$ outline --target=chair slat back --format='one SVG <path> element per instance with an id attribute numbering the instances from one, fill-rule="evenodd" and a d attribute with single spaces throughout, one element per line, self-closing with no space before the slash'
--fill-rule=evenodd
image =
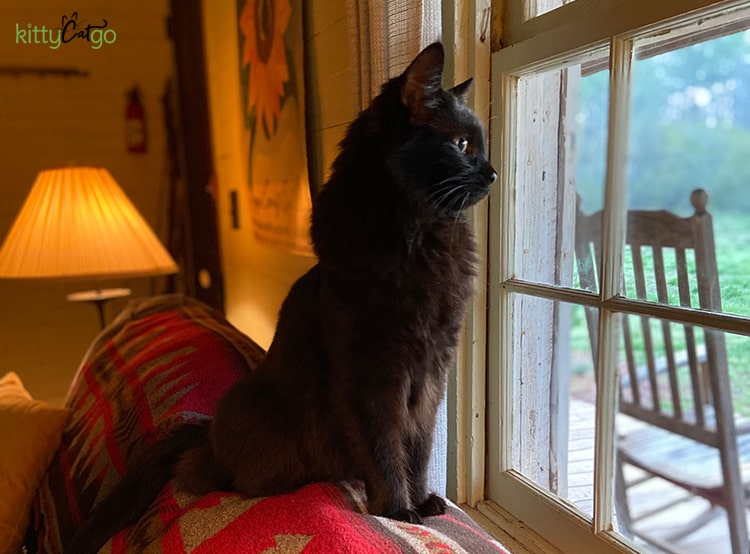
<path id="1" fill-rule="evenodd" d="M 725 415 L 732 414 L 731 400 L 728 396 L 729 379 L 723 334 L 646 316 L 622 314 L 622 325 L 620 377 L 620 411 L 647 422 L 713 446 L 717 446 L 717 408 Z M 711 215 L 706 211 L 707 194 L 699 188 L 690 197 L 696 212 L 692 216 L 683 218 L 667 211 L 632 210 L 628 212 L 625 242 L 625 274 L 621 289 L 628 297 L 643 301 L 721 311 L 717 268 Z M 601 258 L 602 212 L 585 215 L 578 210 L 575 246 L 579 282 L 582 288 L 598 292 Z M 595 308 L 586 308 L 586 317 L 594 360 L 598 350 L 598 314 Z"/>

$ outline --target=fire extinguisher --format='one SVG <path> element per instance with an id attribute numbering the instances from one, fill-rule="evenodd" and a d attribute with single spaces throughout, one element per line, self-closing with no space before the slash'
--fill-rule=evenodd
<path id="1" fill-rule="evenodd" d="M 134 87 L 128 93 L 128 103 L 126 107 L 126 142 L 128 152 L 135 153 L 146 153 L 146 131 L 144 109 L 140 99 L 140 94 L 138 88 Z"/>

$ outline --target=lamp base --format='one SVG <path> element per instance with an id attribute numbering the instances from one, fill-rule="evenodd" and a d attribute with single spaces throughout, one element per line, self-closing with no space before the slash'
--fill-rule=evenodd
<path id="1" fill-rule="evenodd" d="M 110 300 L 126 297 L 132 294 L 132 290 L 128 288 L 113 288 L 111 289 L 100 289 L 71 293 L 66 296 L 66 300 L 73 302 L 89 302 L 94 303 L 98 310 L 101 328 L 104 329 L 106 325 L 104 313 L 104 304 Z"/>

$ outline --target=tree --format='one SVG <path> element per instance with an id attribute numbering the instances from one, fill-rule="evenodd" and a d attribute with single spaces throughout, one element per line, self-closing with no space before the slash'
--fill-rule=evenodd
<path id="1" fill-rule="evenodd" d="M 689 195 L 694 188 L 705 188 L 710 194 L 712 210 L 747 213 L 750 208 L 750 196 L 746 192 L 750 179 L 750 33 L 742 32 L 643 59 L 634 62 L 627 166 L 628 204 L 631 208 L 654 209 L 663 208 L 690 214 Z M 577 186 L 585 212 L 601 208 L 606 159 L 608 73 L 604 71 L 583 78 L 580 86 L 579 138 L 577 146 Z"/>

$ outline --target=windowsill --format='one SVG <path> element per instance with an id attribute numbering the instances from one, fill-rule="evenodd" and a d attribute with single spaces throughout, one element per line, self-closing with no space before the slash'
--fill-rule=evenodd
<path id="1" fill-rule="evenodd" d="M 494 537 L 513 554 L 562 554 L 562 552 L 523 523 L 495 504 L 489 501 L 481 502 L 476 508 L 463 504 L 459 506 L 487 532 Z M 485 514 L 491 514 L 491 519 Z"/>

